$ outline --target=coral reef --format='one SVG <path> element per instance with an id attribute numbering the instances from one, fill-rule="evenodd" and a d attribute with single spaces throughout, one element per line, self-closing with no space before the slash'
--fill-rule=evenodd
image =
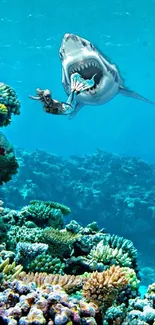
<path id="1" fill-rule="evenodd" d="M 10 86 L 3 83 L 0 83 L 0 127 L 3 126 L 7 126 L 11 121 L 12 114 L 19 115 L 20 113 L 20 103 L 15 92 Z"/>
<path id="2" fill-rule="evenodd" d="M 81 157 L 73 156 L 67 159 L 38 150 L 32 153 L 17 148 L 16 152 L 20 165 L 19 173 L 8 183 L 3 185 L 0 189 L 0 197 L 4 201 L 6 206 L 12 209 L 20 209 L 24 206 L 28 205 L 31 200 L 37 200 L 50 201 L 52 199 L 57 202 L 61 201 L 65 205 L 71 207 L 72 214 L 67 217 L 67 221 L 73 219 L 85 226 L 92 221 L 96 220 L 100 227 L 105 227 L 106 231 L 125 237 L 133 241 L 137 248 L 143 255 L 143 262 L 146 255 L 146 262 L 151 264 L 153 260 L 154 242 L 154 235 L 155 199 L 154 195 L 155 185 L 155 166 L 147 163 L 138 158 L 123 157 L 99 150 L 89 155 L 85 155 Z M 144 236 L 148 238 L 147 247 L 144 240 Z"/>
<path id="3" fill-rule="evenodd" d="M 5 136 L 1 131 L 0 134 L 0 185 L 7 182 L 11 180 L 12 176 L 17 173 L 19 165 L 15 156 L 13 147 L 11 145 L 8 141 Z"/>
<path id="4" fill-rule="evenodd" d="M 140 295 L 140 274 L 137 262 L 137 251 L 131 241 L 119 236 L 106 233 L 105 229 L 99 229 L 97 222 L 93 222 L 84 227 L 74 220 L 64 225 L 63 213 L 70 213 L 60 209 L 59 203 L 36 201 L 24 207 L 17 211 L 6 208 L 1 200 L 0 207 L 1 221 L 4 225 L 0 239 L 0 324 L 5 325 L 79 325 L 114 325 L 137 324 L 154 325 L 155 315 L 155 284 L 150 285 L 143 299 Z M 58 211 L 58 220 L 53 218 L 53 209 Z M 49 217 L 56 228 L 47 225 Z M 37 222 L 44 219 L 45 225 Z"/>

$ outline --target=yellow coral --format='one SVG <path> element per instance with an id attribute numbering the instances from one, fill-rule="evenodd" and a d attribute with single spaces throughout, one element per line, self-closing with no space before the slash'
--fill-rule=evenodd
<path id="1" fill-rule="evenodd" d="M 31 282 L 35 282 L 37 286 L 41 287 L 47 284 L 54 285 L 58 285 L 62 287 L 65 291 L 69 293 L 78 289 L 82 287 L 84 280 L 84 278 L 79 277 L 81 276 L 70 275 L 64 274 L 66 275 L 58 275 L 43 273 L 37 273 L 39 272 L 33 273 L 34 272 L 31 273 L 21 272 L 16 278 L 23 281 L 23 282 L 27 284 Z"/>
<path id="2" fill-rule="evenodd" d="M 153 294 L 154 296 L 155 292 L 155 283 L 151 283 L 153 284 L 149 285 L 147 292 L 148 295 L 152 295 Z"/>
<path id="3" fill-rule="evenodd" d="M 8 257 L 7 259 L 3 261 L 0 265 L 0 272 L 2 272 L 3 277 L 2 277 L 4 281 L 11 281 L 15 278 L 16 278 L 17 275 L 19 275 L 23 268 L 23 266 L 21 265 L 17 265 L 17 267 L 14 261 L 11 265 Z"/>
<path id="4" fill-rule="evenodd" d="M 4 114 L 4 115 L 8 114 L 8 110 L 6 106 L 4 104 L 0 103 L 0 114 Z"/>
<path id="5" fill-rule="evenodd" d="M 118 294 L 120 289 L 121 289 L 127 285 L 129 280 L 126 278 L 126 274 L 122 269 L 121 267 L 113 265 L 107 270 L 100 273 L 96 271 L 91 274 L 91 277 L 90 277 L 86 279 L 83 288 L 83 293 L 84 297 L 101 307 L 107 307 L 111 306 L 113 302 L 116 298 Z"/>

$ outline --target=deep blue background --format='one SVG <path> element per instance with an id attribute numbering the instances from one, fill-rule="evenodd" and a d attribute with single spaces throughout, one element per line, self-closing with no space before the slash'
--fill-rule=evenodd
<path id="1" fill-rule="evenodd" d="M 35 87 L 51 88 L 54 97 L 60 100 L 66 100 L 66 96 L 61 83 L 61 66 L 58 53 L 63 35 L 67 32 L 75 33 L 91 41 L 117 65 L 126 81 L 126 85 L 145 96 L 155 101 L 155 0 L 114 1 L 90 0 L 68 1 L 34 0 L 30 1 L 24 0 L 0 0 L 0 80 L 14 87 L 22 103 L 21 115 L 14 117 L 11 125 L 4 130 L 9 139 L 14 144 L 30 150 L 39 148 L 65 156 L 72 154 L 81 154 L 94 151 L 98 147 L 115 153 L 137 155 L 149 160 L 155 160 L 155 106 L 124 97 L 119 95 L 109 103 L 102 107 L 84 107 L 74 120 L 69 121 L 67 117 L 54 116 L 46 114 L 39 103 L 31 101 L 28 97 L 29 94 L 35 94 Z"/>

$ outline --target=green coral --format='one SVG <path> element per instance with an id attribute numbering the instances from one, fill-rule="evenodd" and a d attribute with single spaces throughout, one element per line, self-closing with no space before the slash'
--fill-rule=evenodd
<path id="1" fill-rule="evenodd" d="M 44 201 L 34 200 L 35 201 L 30 201 L 30 204 L 21 210 L 21 214 L 28 218 L 28 220 L 31 220 L 36 223 L 37 226 L 45 227 L 46 226 L 50 226 L 53 228 L 60 229 L 63 227 L 64 223 L 63 214 L 65 214 L 68 208 L 66 206 L 66 209 L 60 204 L 52 202 L 48 202 Z"/>
<path id="2" fill-rule="evenodd" d="M 127 253 L 131 260 L 133 261 L 137 259 L 137 251 L 134 246 L 132 242 L 132 241 L 129 240 L 119 236 L 115 235 L 106 234 L 104 238 L 103 239 L 104 245 L 109 244 L 110 246 L 111 247 L 115 249 L 115 248 L 119 249 L 121 248 L 123 252 L 123 253 Z"/>
<path id="3" fill-rule="evenodd" d="M 37 200 L 33 200 L 29 202 L 31 203 L 29 204 L 34 204 L 42 202 L 48 206 L 50 206 L 50 208 L 57 209 L 61 210 L 64 215 L 67 215 L 71 213 L 71 209 L 68 207 L 64 205 L 57 202 L 51 201 L 44 201 L 46 202 Z"/>
<path id="4" fill-rule="evenodd" d="M 99 242 L 96 247 L 91 250 L 89 256 L 88 254 L 88 258 L 92 260 L 97 262 L 102 263 L 105 265 L 107 264 L 111 265 L 113 264 L 121 266 L 130 266 L 132 265 L 132 261 L 130 257 L 129 257 L 127 253 L 123 253 L 123 252 L 122 248 L 116 248 L 114 249 L 112 248 L 108 245 L 104 245 L 104 241 L 103 240 Z"/>
<path id="5" fill-rule="evenodd" d="M 49 252 L 50 252 L 52 256 L 62 257 L 65 256 L 69 256 L 71 251 L 73 242 L 78 238 L 78 235 L 76 235 L 69 231 L 65 230 L 59 230 L 49 227 L 43 230 L 43 241 L 49 245 Z"/>
<path id="6" fill-rule="evenodd" d="M 53 258 L 48 254 L 41 254 L 37 256 L 32 262 L 28 264 L 27 269 L 31 272 L 44 272 L 54 274 L 64 274 L 63 270 L 65 266 L 65 264 L 58 258 L 57 257 Z"/>
<path id="7" fill-rule="evenodd" d="M 10 86 L 3 83 L 0 83 L 0 127 L 5 126 L 6 126 L 11 123 L 11 118 L 12 114 L 19 115 L 20 113 L 20 103 L 17 97 L 16 93 Z"/>
<path id="8" fill-rule="evenodd" d="M 139 286 L 140 282 L 137 277 L 136 274 L 136 272 L 132 269 L 128 267 L 123 267 L 122 269 L 125 273 L 125 277 L 126 277 L 131 288 L 131 290 L 137 290 Z"/>
<path id="9" fill-rule="evenodd" d="M 42 242 L 42 240 L 43 230 L 37 227 L 35 228 L 28 228 L 24 226 L 20 227 L 21 226 L 11 226 L 8 232 L 7 233 L 7 242 L 9 249 L 15 249 L 18 242 L 28 242 L 33 243 Z"/>
<path id="10" fill-rule="evenodd" d="M 92 260 L 92 263 L 103 263 L 103 265 L 113 265 L 111 264 L 119 265 L 123 267 L 131 267 L 137 271 L 137 251 L 134 247 L 133 243 L 130 241 L 116 235 L 105 234 L 100 242 L 96 246 L 92 248 L 89 255 L 88 254 L 88 258 Z"/>
<path id="11" fill-rule="evenodd" d="M 13 175 L 17 173 L 19 165 L 15 156 L 13 147 L 11 145 L 2 132 L 0 132 L 0 185 L 9 181 L 10 179 L 11 181 L 12 175 Z"/>

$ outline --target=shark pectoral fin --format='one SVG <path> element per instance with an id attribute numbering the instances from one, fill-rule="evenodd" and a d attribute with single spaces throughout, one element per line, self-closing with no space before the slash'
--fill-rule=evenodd
<path id="1" fill-rule="evenodd" d="M 121 94 L 128 97 L 134 98 L 140 100 L 141 100 L 148 103 L 153 104 L 155 105 L 155 102 L 153 102 L 146 98 L 140 95 L 134 91 L 128 89 L 120 86 L 119 89 Z"/>
<path id="2" fill-rule="evenodd" d="M 79 104 L 77 104 L 75 108 L 71 113 L 69 117 L 69 120 L 73 119 L 80 110 L 83 105 Z"/>

